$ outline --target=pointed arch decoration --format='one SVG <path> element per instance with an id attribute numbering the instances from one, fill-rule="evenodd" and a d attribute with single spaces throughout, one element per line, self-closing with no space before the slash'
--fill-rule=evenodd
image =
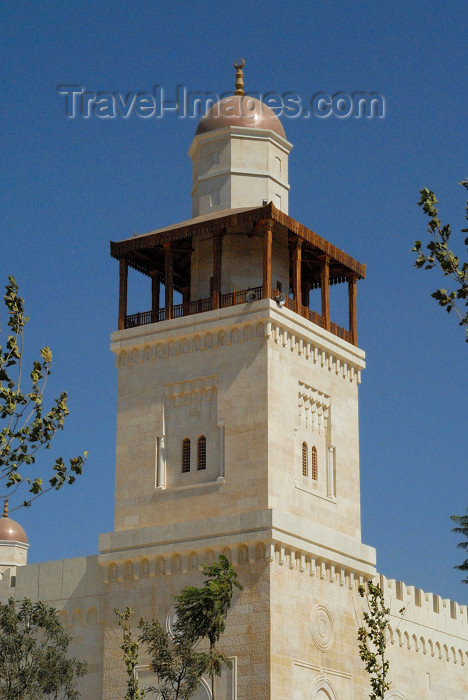
<path id="1" fill-rule="evenodd" d="M 314 682 L 311 689 L 311 698 L 314 700 L 338 700 L 336 693 L 332 685 L 328 679 L 324 675 L 320 675 Z"/>

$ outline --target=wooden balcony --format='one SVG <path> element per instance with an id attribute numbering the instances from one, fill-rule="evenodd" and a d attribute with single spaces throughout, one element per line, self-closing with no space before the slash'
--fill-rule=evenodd
<path id="1" fill-rule="evenodd" d="M 175 319 L 213 310 L 213 296 L 194 301 L 173 305 L 172 309 L 171 318 Z M 165 307 L 155 311 L 145 311 L 125 316 L 125 329 L 156 323 L 165 320 L 166 316 Z M 247 294 L 254 292 L 257 299 L 263 298 L 263 286 L 239 290 L 220 295 L 219 307 L 224 308 L 247 303 Z M 287 296 L 284 303 L 285 307 L 323 328 L 327 329 L 325 319 L 321 315 Z M 352 333 L 346 329 L 331 321 L 329 331 L 340 338 L 352 343 Z M 271 298 L 275 299 L 280 293 L 276 290 L 271 290 Z"/>

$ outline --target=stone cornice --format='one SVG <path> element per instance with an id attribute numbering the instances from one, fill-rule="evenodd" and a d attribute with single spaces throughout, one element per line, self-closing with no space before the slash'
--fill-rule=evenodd
<path id="1" fill-rule="evenodd" d="M 253 546 L 259 541 L 268 543 L 279 551 L 287 550 L 327 564 L 351 570 L 358 575 L 370 577 L 375 576 L 375 550 L 352 538 L 330 529 L 278 511 L 269 509 L 244 513 L 237 515 L 207 518 L 199 521 L 175 523 L 169 526 L 151 527 L 108 533 L 100 536 L 99 545 L 100 552 L 99 561 L 101 565 L 132 558 L 171 557 L 176 553 L 187 553 L 193 550 L 207 550 L 222 546 L 237 546 L 241 543 Z M 298 537 L 297 532 L 304 533 Z"/>
<path id="2" fill-rule="evenodd" d="M 308 320 L 268 299 L 262 299 L 254 302 L 221 309 L 115 332 L 111 335 L 111 349 L 115 354 L 116 366 L 147 361 L 158 360 L 217 347 L 261 339 L 265 339 L 301 356 L 306 360 L 319 365 L 351 382 L 360 380 L 361 371 L 365 366 L 363 351 Z"/>
<path id="3" fill-rule="evenodd" d="M 8 540 L 0 540 L 0 546 L 7 547 L 12 546 L 17 547 L 28 550 L 31 544 L 20 541 Z"/>
<path id="4" fill-rule="evenodd" d="M 228 126 L 221 129 L 218 129 L 195 136 L 188 152 L 188 156 L 192 158 L 200 146 L 208 142 L 214 142 L 223 140 L 228 137 L 235 138 L 241 138 L 243 141 L 249 139 L 263 141 L 267 140 L 277 146 L 287 154 L 292 150 L 293 144 L 271 130 L 236 126 Z"/>

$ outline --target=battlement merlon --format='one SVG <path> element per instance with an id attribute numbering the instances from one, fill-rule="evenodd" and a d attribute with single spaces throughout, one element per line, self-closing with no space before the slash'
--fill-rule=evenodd
<path id="1" fill-rule="evenodd" d="M 468 628 L 468 609 L 466 605 L 462 605 L 448 599 L 442 599 L 439 595 L 426 592 L 419 588 L 408 586 L 403 582 L 392 579 L 387 579 L 384 575 L 380 575 L 379 582 L 384 594 L 386 605 L 390 608 L 393 626 L 396 619 L 401 617 L 399 611 L 404 608 L 403 622 L 408 623 L 414 623 L 456 636 L 465 636 Z"/>

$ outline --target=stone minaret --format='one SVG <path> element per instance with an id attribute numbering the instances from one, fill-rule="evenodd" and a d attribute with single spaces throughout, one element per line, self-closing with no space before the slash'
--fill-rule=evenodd
<path id="1" fill-rule="evenodd" d="M 244 591 L 235 621 L 245 632 L 227 638 L 230 652 L 241 666 L 236 698 L 290 698 L 289 681 L 282 677 L 282 665 L 291 666 L 291 654 L 302 659 L 302 647 L 312 643 L 303 622 L 321 599 L 312 622 L 316 643 L 310 655 L 319 666 L 340 625 L 332 602 L 336 587 L 350 611 L 355 580 L 374 575 L 375 552 L 361 542 L 360 515 L 358 416 L 358 387 L 365 354 L 357 347 L 356 286 L 366 267 L 287 215 L 287 160 L 290 147 L 278 118 L 256 101 L 252 119 L 224 114 L 224 101 L 215 105 L 199 123 L 190 152 L 194 164 L 193 219 L 110 245 L 120 267 L 119 330 L 111 337 L 118 370 L 118 393 L 115 531 L 100 538 L 101 563 L 109 567 L 110 584 L 126 578 L 130 559 L 137 558 L 162 597 L 197 579 L 200 565 L 223 551 L 244 570 Z M 131 314 L 127 308 L 127 277 L 129 266 L 151 279 L 151 309 Z M 343 284 L 349 299 L 349 327 L 341 329 L 332 319 L 328 290 L 331 284 Z M 317 309 L 311 303 L 313 288 L 320 289 Z M 239 92 L 230 98 L 235 106 L 247 99 Z M 165 288 L 164 307 L 160 303 L 160 286 Z M 248 638 L 248 628 L 264 630 Z"/>

